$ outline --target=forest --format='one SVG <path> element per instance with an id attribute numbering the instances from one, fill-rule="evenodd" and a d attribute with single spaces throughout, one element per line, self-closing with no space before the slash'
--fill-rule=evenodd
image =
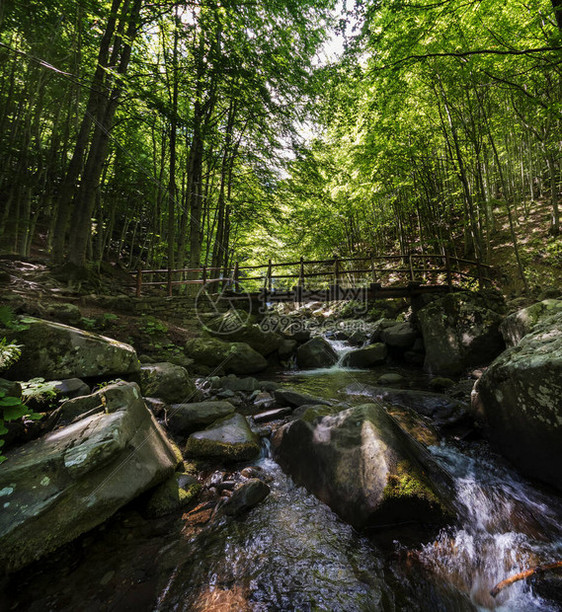
<path id="1" fill-rule="evenodd" d="M 545 205 L 549 237 L 541 247 L 543 257 L 559 263 L 562 90 L 562 17 L 559 0 L 505 3 L 498 0 L 359 0 L 352 6 L 328 0 L 207 1 L 187 2 L 128 0 L 35 1 L 7 0 L 0 12 L 0 233 L 3 251 L 27 256 L 37 247 L 52 256 L 53 263 L 98 269 L 102 261 L 117 261 L 128 268 L 226 267 L 240 261 L 396 252 L 441 253 L 445 250 L 487 261 L 499 215 L 507 219 L 510 245 L 524 283 L 526 260 L 519 252 L 516 226 L 537 200 Z"/>

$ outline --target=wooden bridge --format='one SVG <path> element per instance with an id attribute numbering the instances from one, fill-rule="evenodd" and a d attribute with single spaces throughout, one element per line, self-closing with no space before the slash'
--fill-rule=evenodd
<path id="1" fill-rule="evenodd" d="M 261 265 L 241 265 L 237 262 L 230 268 L 201 267 L 197 268 L 140 270 L 131 273 L 135 278 L 136 296 L 162 294 L 164 289 L 168 297 L 185 291 L 182 287 L 195 286 L 203 287 L 210 293 L 226 293 L 232 298 L 244 296 L 273 302 L 288 301 L 328 301 L 365 298 L 372 299 L 418 296 L 423 293 L 448 292 L 456 288 L 482 288 L 492 284 L 492 267 L 477 260 L 473 260 L 444 255 L 409 254 L 403 255 L 336 258 L 321 260 L 301 260 L 289 262 L 275 263 L 271 260 Z"/>

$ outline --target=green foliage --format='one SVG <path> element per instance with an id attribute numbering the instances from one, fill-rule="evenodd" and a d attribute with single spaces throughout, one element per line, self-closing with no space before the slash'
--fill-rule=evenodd
<path id="1" fill-rule="evenodd" d="M 85 329 L 85 330 L 92 331 L 95 329 L 96 325 L 96 318 L 81 317 L 80 321 L 81 327 Z"/>
<path id="2" fill-rule="evenodd" d="M 14 314 L 12 310 L 9 306 L 0 306 L 0 326 L 13 331 L 24 331 L 30 327 L 25 323 L 25 318 L 17 319 Z"/>
<path id="3" fill-rule="evenodd" d="M 0 338 L 0 371 L 7 369 L 19 359 L 21 355 L 21 345 L 11 342 L 7 341 L 6 337 Z"/>
<path id="4" fill-rule="evenodd" d="M 142 317 L 139 325 L 139 329 L 144 333 L 151 336 L 155 335 L 164 334 L 168 332 L 168 326 L 163 322 L 157 319 L 150 315 L 142 315 Z"/>
<path id="5" fill-rule="evenodd" d="M 57 381 L 47 381 L 43 378 L 37 377 L 21 383 L 23 400 L 26 403 L 33 400 L 39 403 L 43 403 L 56 397 L 56 387 Z"/>

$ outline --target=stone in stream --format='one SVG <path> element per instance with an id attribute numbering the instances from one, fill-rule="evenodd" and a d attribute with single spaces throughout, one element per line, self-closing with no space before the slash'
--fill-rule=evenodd
<path id="1" fill-rule="evenodd" d="M 364 384 L 354 383 L 345 388 L 347 393 L 353 395 L 363 395 L 394 406 L 411 409 L 424 416 L 431 417 L 436 425 L 452 425 L 467 417 L 468 406 L 457 400 L 441 394 L 432 392 L 373 386 Z"/>
<path id="2" fill-rule="evenodd" d="M 141 390 L 144 396 L 155 397 L 161 399 L 167 403 L 173 403 L 186 402 L 192 400 L 197 391 L 194 383 L 191 379 L 186 369 L 180 366 L 167 362 L 159 362 L 161 363 L 145 364 L 141 365 L 140 372 L 140 384 Z"/>
<path id="3" fill-rule="evenodd" d="M 359 368 L 368 368 L 383 364 L 385 363 L 388 352 L 386 345 L 382 343 L 376 343 L 366 347 L 351 351 L 345 354 L 341 364 L 346 367 Z"/>
<path id="4" fill-rule="evenodd" d="M 170 477 L 151 492 L 146 502 L 144 511 L 148 517 L 161 517 L 186 507 L 194 501 L 201 490 L 201 486 L 196 478 L 190 474 L 177 472 Z"/>
<path id="5" fill-rule="evenodd" d="M 297 350 L 297 364 L 299 368 L 308 369 L 329 367 L 337 363 L 339 357 L 327 340 L 321 337 L 315 337 L 299 347 Z"/>
<path id="6" fill-rule="evenodd" d="M 392 326 L 389 326 L 381 329 L 380 334 L 381 340 L 388 346 L 401 349 L 406 350 L 412 347 L 419 336 L 419 332 L 408 322 L 399 322 Z"/>
<path id="7" fill-rule="evenodd" d="M 266 392 L 257 392 L 255 396 L 252 397 L 253 405 L 258 408 L 266 409 L 271 407 L 275 402 L 275 401 L 271 394 Z"/>
<path id="8" fill-rule="evenodd" d="M 424 366 L 431 374 L 455 375 L 462 374 L 467 368 L 488 363 L 504 350 L 505 344 L 499 330 L 499 326 L 503 316 L 490 308 L 488 303 L 481 295 L 463 292 L 449 294 L 432 302 L 421 309 L 416 315 L 422 332 L 426 352 Z M 494 308 L 502 305 L 493 303 Z"/>
<path id="9" fill-rule="evenodd" d="M 484 420 L 491 440 L 512 463 L 526 474 L 562 490 L 562 312 L 558 312 L 542 321 L 514 347 L 505 351 L 491 364 L 476 383 L 473 393 L 473 408 L 476 414 Z"/>
<path id="10" fill-rule="evenodd" d="M 279 429 L 273 439 L 275 456 L 281 465 L 299 484 L 303 484 L 320 499 L 331 507 L 345 521 L 356 527 L 397 525 L 404 522 L 441 523 L 451 517 L 452 510 L 450 504 L 454 490 L 452 478 L 437 465 L 425 448 L 405 432 L 381 405 L 365 404 L 331 415 L 297 419 Z"/>
<path id="11" fill-rule="evenodd" d="M 295 407 L 298 407 L 307 404 L 321 404 L 330 405 L 329 401 L 304 393 L 292 388 L 280 388 L 274 391 L 274 396 L 278 404 L 283 404 Z"/>
<path id="12" fill-rule="evenodd" d="M 281 419 L 287 416 L 292 412 L 291 408 L 284 407 L 263 412 L 253 415 L 253 420 L 257 423 L 264 423 L 269 422 L 275 420 Z"/>
<path id="13" fill-rule="evenodd" d="M 532 331 L 535 326 L 543 320 L 558 312 L 562 311 L 562 299 L 547 299 L 520 310 L 506 317 L 500 326 L 500 331 L 508 347 L 512 347 L 517 345 L 525 335 Z"/>
<path id="14" fill-rule="evenodd" d="M 192 434 L 188 439 L 185 449 L 187 455 L 198 458 L 217 459 L 227 461 L 240 461 L 254 459 L 260 452 L 260 441 L 258 436 L 252 432 L 244 416 L 237 412 L 216 422 L 205 430 Z"/>
<path id="15" fill-rule="evenodd" d="M 206 401 L 187 404 L 174 404 L 169 407 L 167 418 L 167 423 L 171 432 L 177 435 L 188 435 L 218 420 L 235 412 L 235 407 L 229 401 Z"/>
<path id="16" fill-rule="evenodd" d="M 226 342 L 212 337 L 200 337 L 188 341 L 185 346 L 185 352 L 194 362 L 195 366 L 203 366 L 236 374 L 252 374 L 264 370 L 267 366 L 267 361 L 262 355 L 243 342 Z"/>
<path id="17" fill-rule="evenodd" d="M 27 317 L 19 321 L 28 328 L 20 331 L 6 330 L 5 334 L 7 339 L 23 346 L 21 358 L 3 374 L 7 378 L 19 380 L 41 377 L 48 380 L 74 378 L 82 378 L 108 376 L 125 376 L 139 371 L 139 364 L 135 350 L 129 345 L 103 336 L 61 324 L 34 318 Z"/>
<path id="18" fill-rule="evenodd" d="M 3 509 L 0 515 L 0 569 L 14 571 L 52 551 L 98 525 L 140 494 L 163 481 L 174 472 L 178 459 L 164 432 L 144 405 L 138 386 L 133 383 L 117 383 L 103 389 L 105 411 L 83 418 L 72 424 L 6 453 L 7 459 L 0 470 L 0 499 Z"/>
<path id="19" fill-rule="evenodd" d="M 223 505 L 221 509 L 223 513 L 230 516 L 242 514 L 265 499 L 270 494 L 270 487 L 261 480 L 257 478 L 251 478 L 237 487 Z"/>
<path id="20" fill-rule="evenodd" d="M 403 376 L 397 373 L 387 373 L 377 378 L 377 384 L 382 385 L 387 385 L 400 384 L 405 380 Z"/>

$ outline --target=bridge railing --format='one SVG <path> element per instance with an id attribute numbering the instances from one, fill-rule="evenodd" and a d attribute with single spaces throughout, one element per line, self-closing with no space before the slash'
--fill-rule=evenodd
<path id="1" fill-rule="evenodd" d="M 166 287 L 167 296 L 172 296 L 175 287 L 216 283 L 225 285 L 231 283 L 236 286 L 242 283 L 246 291 L 254 292 L 265 290 L 270 292 L 290 290 L 295 287 L 321 289 L 332 287 L 361 287 L 375 285 L 389 287 L 408 284 L 458 286 L 463 284 L 476 285 L 481 288 L 492 283 L 492 267 L 479 261 L 437 254 L 406 254 L 408 255 L 372 256 L 341 258 L 337 257 L 321 260 L 305 260 L 301 257 L 298 261 L 274 263 L 271 259 L 265 264 L 241 266 L 237 261 L 232 268 L 202 267 L 198 268 L 139 270 L 133 273 L 136 277 L 136 296 L 141 297 L 143 289 Z"/>

